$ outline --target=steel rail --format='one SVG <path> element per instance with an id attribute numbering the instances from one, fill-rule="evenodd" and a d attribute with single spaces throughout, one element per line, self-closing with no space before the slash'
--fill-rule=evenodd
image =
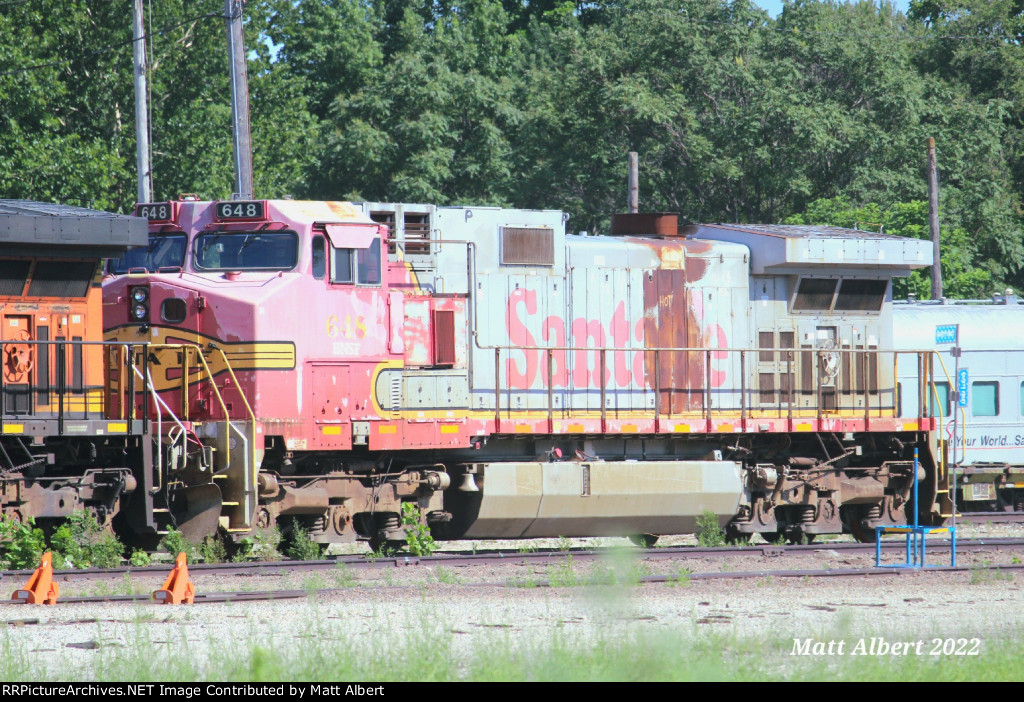
<path id="1" fill-rule="evenodd" d="M 610 557 L 622 553 L 639 560 L 691 559 L 695 558 L 780 557 L 828 551 L 851 555 L 874 554 L 875 543 L 825 542 L 820 544 L 788 545 L 765 544 L 749 546 L 711 547 L 679 547 L 578 550 L 543 550 L 524 552 L 507 552 L 503 551 L 441 554 L 426 556 L 401 555 L 382 557 L 353 556 L 311 561 L 281 561 L 188 565 L 190 574 L 198 576 L 281 576 L 304 571 L 330 570 L 342 567 L 358 569 L 416 566 L 444 566 L 459 567 L 481 565 L 544 563 L 564 560 L 568 555 L 578 561 L 590 561 Z M 142 567 L 131 566 L 103 569 L 55 570 L 53 579 L 63 582 L 73 579 L 118 579 L 127 575 L 158 578 L 165 577 L 172 564 L 162 564 Z M 963 553 L 997 551 L 1024 552 L 1024 539 L 999 538 L 995 539 L 959 539 L 957 545 L 958 551 Z M 904 539 L 899 536 L 881 543 L 884 551 L 905 549 Z M 13 579 L 31 576 L 32 569 L 0 572 Z M 949 540 L 929 541 L 929 551 L 948 549 Z"/>
<path id="2" fill-rule="evenodd" d="M 961 573 L 972 573 L 980 571 L 1011 572 L 1024 571 L 1024 564 L 1009 565 L 931 566 L 916 568 L 871 567 L 867 568 L 733 571 L 646 575 L 616 583 L 609 583 L 599 579 L 589 580 L 583 575 L 575 585 L 553 584 L 551 580 L 514 580 L 495 582 L 457 583 L 456 587 L 487 588 L 562 587 L 569 588 L 607 586 L 611 584 L 630 585 L 702 581 L 764 579 L 768 578 L 793 579 L 856 577 L 898 577 L 908 575 Z M 255 591 L 221 591 L 196 593 L 194 604 L 263 601 L 310 598 L 316 596 L 330 596 L 351 593 L 354 589 L 419 590 L 423 585 L 390 585 L 377 584 L 349 587 Z M 152 602 L 150 594 L 132 595 L 108 595 L 59 598 L 61 604 L 94 604 L 113 603 L 127 604 Z M 16 626 L 39 623 L 39 619 L 16 619 L 1 623 Z M 7 605 L 17 606 L 23 603 L 8 600 Z"/>

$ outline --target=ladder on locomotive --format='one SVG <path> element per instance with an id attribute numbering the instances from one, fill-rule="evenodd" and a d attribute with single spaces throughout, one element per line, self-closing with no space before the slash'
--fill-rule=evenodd
<path id="1" fill-rule="evenodd" d="M 196 456 L 201 468 L 209 471 L 209 485 L 219 484 L 221 495 L 221 517 L 228 532 L 244 533 L 253 529 L 256 504 L 256 474 L 258 467 L 256 456 L 255 415 L 240 386 L 227 356 L 221 348 L 212 344 L 206 349 L 194 344 L 142 344 L 142 353 L 135 355 L 130 347 L 120 347 L 122 356 L 118 366 L 129 369 L 129 379 L 119 375 L 111 385 L 111 396 L 121 401 L 115 403 L 134 420 L 138 410 L 146 417 L 152 409 L 152 422 L 161 450 L 156 451 L 154 493 L 163 493 L 166 501 L 175 488 L 192 487 L 174 477 L 187 467 L 190 455 Z M 188 388 L 206 382 L 223 414 L 223 432 L 217 431 L 204 443 L 195 435 Z M 154 380 L 149 359 L 163 356 L 164 361 L 173 356 L 178 373 L 179 412 L 175 412 L 163 397 Z M 248 421 L 233 420 L 220 388 L 214 380 L 215 375 L 207 360 L 207 354 L 219 354 L 222 372 L 228 375 L 243 404 Z M 123 399 L 134 395 L 134 379 L 143 382 L 145 400 L 140 407 Z M 154 513 L 170 513 L 169 507 L 154 507 Z M 189 441 L 198 447 L 190 452 Z M 164 362 L 161 366 L 167 367 L 172 364 Z"/>

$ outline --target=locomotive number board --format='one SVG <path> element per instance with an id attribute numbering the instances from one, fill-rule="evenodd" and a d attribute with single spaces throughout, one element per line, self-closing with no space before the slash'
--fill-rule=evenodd
<path id="1" fill-rule="evenodd" d="M 266 211 L 266 205 L 265 201 L 225 201 L 216 203 L 215 212 L 215 218 L 220 221 L 227 220 L 260 220 L 265 219 Z"/>
<path id="2" fill-rule="evenodd" d="M 152 222 L 172 222 L 175 218 L 176 202 L 158 202 L 156 203 L 136 203 L 134 215 L 137 217 L 144 218 Z"/>

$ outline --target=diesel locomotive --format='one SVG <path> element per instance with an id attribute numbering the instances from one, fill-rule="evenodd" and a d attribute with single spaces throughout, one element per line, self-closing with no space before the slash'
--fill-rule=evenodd
<path id="1" fill-rule="evenodd" d="M 209 201 L 188 198 L 138 205 L 135 214 L 149 220 L 148 243 L 111 262 L 102 285 L 105 342 L 132 351 L 105 364 L 109 384 L 123 390 L 132 371 L 143 379 L 135 390 L 110 393 L 110 413 L 147 420 L 152 455 L 136 468 L 131 530 L 156 536 L 173 525 L 194 538 L 218 531 L 238 539 L 260 528 L 298 523 L 319 543 L 367 540 L 374 546 L 403 540 L 410 511 L 439 539 L 619 535 L 650 543 L 658 535 L 694 531 L 697 517 L 712 512 L 731 537 L 807 540 L 823 533 L 869 534 L 876 524 L 941 522 L 952 513 L 946 438 L 931 398 L 941 369 L 934 351 L 896 343 L 891 279 L 932 263 L 930 243 L 840 228 L 772 225 L 679 225 L 672 215 L 615 215 L 608 235 L 573 234 L 563 211 L 281 200 Z M 918 505 L 911 501 L 915 475 L 919 480 Z"/>
<path id="2" fill-rule="evenodd" d="M 137 488 L 136 475 L 143 474 L 154 441 L 144 416 L 109 411 L 119 391 L 125 397 L 144 397 L 144 388 L 125 346 L 102 342 L 101 280 L 103 259 L 122 255 L 131 246 L 146 246 L 148 235 L 145 220 L 78 207 L 19 200 L 0 200 L 0 514 L 18 520 L 29 518 L 48 530 L 78 510 L 90 510 L 102 524 L 109 524 L 119 514 L 123 520 Z M 110 385 L 106 370 L 111 362 L 125 370 L 121 387 Z"/>

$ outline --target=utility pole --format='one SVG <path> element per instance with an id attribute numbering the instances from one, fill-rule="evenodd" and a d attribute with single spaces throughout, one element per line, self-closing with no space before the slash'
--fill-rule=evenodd
<path id="1" fill-rule="evenodd" d="M 228 39 L 233 125 L 233 138 L 235 173 L 233 198 L 246 200 L 253 198 L 253 182 L 248 93 L 247 71 L 242 20 L 242 7 L 245 0 L 225 0 L 225 16 Z"/>
<path id="2" fill-rule="evenodd" d="M 638 152 L 628 152 L 629 163 L 628 182 L 628 213 L 638 213 Z"/>
<path id="3" fill-rule="evenodd" d="M 151 168 L 149 158 L 149 127 L 146 68 L 145 60 L 146 50 L 143 16 L 143 0 L 133 0 L 133 51 L 136 129 L 137 147 L 137 201 L 144 203 L 152 201 Z"/>
<path id="4" fill-rule="evenodd" d="M 940 253 L 940 236 L 938 210 L 938 179 L 935 146 L 935 139 L 930 137 L 927 140 L 927 154 L 929 193 L 929 225 L 933 249 L 933 261 L 931 275 L 931 300 L 941 300 L 943 296 L 943 289 Z"/>

